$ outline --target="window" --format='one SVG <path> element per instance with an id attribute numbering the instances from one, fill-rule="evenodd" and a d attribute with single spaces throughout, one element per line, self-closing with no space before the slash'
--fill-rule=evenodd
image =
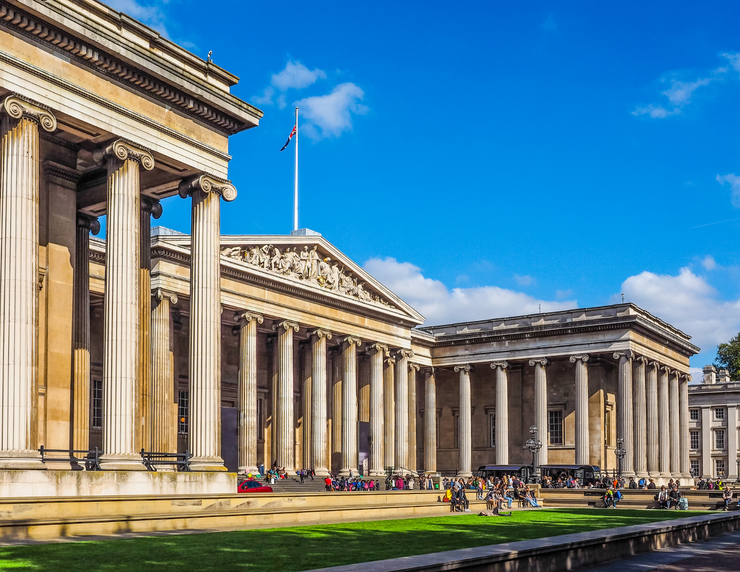
<path id="1" fill-rule="evenodd" d="M 700 432 L 698 431 L 690 431 L 690 448 L 694 450 L 695 450 L 699 449 L 700 437 Z"/>
<path id="2" fill-rule="evenodd" d="M 178 396 L 178 434 L 183 435 L 188 435 L 188 422 L 189 398 L 188 391 L 179 391 Z"/>
<path id="3" fill-rule="evenodd" d="M 717 420 L 724 420 L 725 418 L 725 410 L 722 408 L 716 408 L 718 409 L 714 409 L 714 419 Z"/>
<path id="4" fill-rule="evenodd" d="M 563 414 L 562 410 L 548 411 L 548 425 L 549 445 L 563 445 Z"/>
<path id="5" fill-rule="evenodd" d="M 495 413 L 491 413 L 489 416 L 489 423 L 490 443 L 490 447 L 494 448 L 496 444 L 495 437 Z"/>
<path id="6" fill-rule="evenodd" d="M 726 477 L 725 470 L 725 460 L 723 459 L 715 459 L 715 477 Z"/>
<path id="7" fill-rule="evenodd" d="M 690 409 L 690 420 L 693 421 L 699 421 L 700 419 L 700 413 L 699 409 Z"/>
<path id="8" fill-rule="evenodd" d="M 256 432 L 257 440 L 264 440 L 263 433 L 263 423 L 262 416 L 263 400 L 258 398 L 257 405 L 257 416 L 256 421 L 257 425 Z"/>
<path id="9" fill-rule="evenodd" d="M 690 461 L 690 471 L 692 476 L 695 477 L 699 477 L 700 475 L 699 460 L 693 459 L 691 460 Z"/>
<path id="10" fill-rule="evenodd" d="M 721 450 L 725 449 L 725 430 L 715 430 L 715 449 Z"/>
<path id="11" fill-rule="evenodd" d="M 102 429 L 103 390 L 103 384 L 102 380 L 93 380 L 92 391 L 92 429 Z"/>

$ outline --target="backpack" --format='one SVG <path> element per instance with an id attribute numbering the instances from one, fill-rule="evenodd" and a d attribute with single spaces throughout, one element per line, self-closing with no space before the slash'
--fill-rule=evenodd
<path id="1" fill-rule="evenodd" d="M 681 497 L 678 502 L 678 506 L 679 510 L 688 510 L 689 505 L 688 500 L 686 497 Z"/>
<path id="2" fill-rule="evenodd" d="M 614 494 L 614 498 L 618 501 L 622 499 L 622 494 L 618 489 Z"/>

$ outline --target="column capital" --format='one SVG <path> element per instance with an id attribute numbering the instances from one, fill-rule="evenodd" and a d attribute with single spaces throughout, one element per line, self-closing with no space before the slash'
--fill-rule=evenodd
<path id="1" fill-rule="evenodd" d="M 654 360 L 648 360 L 647 365 L 648 367 L 652 367 L 655 368 L 656 372 L 659 369 L 660 365 L 660 364 L 658 361 Z"/>
<path id="2" fill-rule="evenodd" d="M 287 331 L 292 330 L 297 333 L 300 329 L 297 323 L 286 320 L 272 326 L 273 331 L 278 331 L 281 327 Z"/>
<path id="3" fill-rule="evenodd" d="M 161 217 L 163 210 L 160 201 L 151 197 L 145 195 L 141 195 L 140 200 L 140 207 L 142 211 L 149 212 L 154 219 L 158 219 Z"/>
<path id="4" fill-rule="evenodd" d="M 396 363 L 396 359 L 395 357 L 388 354 L 386 354 L 386 356 L 384 360 L 387 365 L 391 366 L 395 364 Z"/>
<path id="5" fill-rule="evenodd" d="M 237 195 L 237 190 L 231 182 L 205 173 L 181 181 L 178 189 L 179 195 L 183 198 L 187 198 L 195 191 L 199 190 L 205 193 L 209 193 L 213 192 L 218 194 L 227 202 L 233 201 Z"/>
<path id="6" fill-rule="evenodd" d="M 413 370 L 416 372 L 418 372 L 421 368 L 422 367 L 418 364 L 414 363 L 410 363 L 408 364 L 409 370 Z"/>
<path id="7" fill-rule="evenodd" d="M 148 171 L 154 170 L 155 165 L 155 161 L 153 156 L 149 150 L 142 147 L 125 139 L 119 139 L 104 147 L 93 150 L 93 159 L 98 163 L 102 163 L 104 159 L 114 157 L 122 161 L 131 160 L 136 162 L 143 168 Z"/>
<path id="8" fill-rule="evenodd" d="M 659 368 L 659 370 L 663 372 L 667 375 L 669 375 L 672 371 L 672 370 L 669 366 L 665 365 L 660 365 Z"/>
<path id="9" fill-rule="evenodd" d="M 362 340 L 360 338 L 352 336 L 347 336 L 342 340 L 342 344 L 348 346 L 357 345 L 358 347 L 362 344 Z"/>
<path id="10" fill-rule="evenodd" d="M 15 119 L 27 118 L 39 124 L 45 131 L 52 133 L 57 129 L 57 119 L 48 107 L 17 94 L 13 94 L 6 97 L 0 105 L 0 114 L 5 114 Z"/>
<path id="11" fill-rule="evenodd" d="M 495 361 L 490 364 L 491 369 L 495 370 L 498 368 L 505 370 L 509 367 L 509 365 L 508 361 L 503 360 L 505 361 Z"/>
<path id="12" fill-rule="evenodd" d="M 649 361 L 645 356 L 635 356 L 633 359 L 633 363 L 640 363 L 644 365 L 647 365 Z"/>
<path id="13" fill-rule="evenodd" d="M 260 313 L 249 311 L 237 311 L 234 315 L 235 320 L 240 326 L 244 327 L 249 323 L 254 320 L 259 324 L 263 324 L 264 318 Z"/>
<path id="14" fill-rule="evenodd" d="M 396 352 L 396 356 L 398 360 L 405 358 L 410 359 L 408 358 L 413 358 L 415 354 L 412 350 L 400 349 Z"/>
<path id="15" fill-rule="evenodd" d="M 388 346 L 383 344 L 378 343 L 374 343 L 369 346 L 368 350 L 371 352 L 377 353 L 381 353 L 385 355 L 389 355 L 389 350 Z"/>
<path id="16" fill-rule="evenodd" d="M 588 354 L 581 354 L 577 355 L 572 355 L 569 357 L 569 361 L 574 364 L 578 361 L 585 363 L 589 361 L 590 357 Z"/>
<path id="17" fill-rule="evenodd" d="M 455 366 L 454 367 L 454 371 L 457 373 L 463 371 L 466 373 L 468 373 L 472 370 L 472 366 L 469 364 L 463 364 Z"/>
<path id="18" fill-rule="evenodd" d="M 159 287 L 156 292 L 152 296 L 158 301 L 163 301 L 165 298 L 169 300 L 170 304 L 174 305 L 178 303 L 178 297 L 175 293 L 163 290 Z"/>
<path id="19" fill-rule="evenodd" d="M 529 364 L 530 366 L 534 366 L 539 365 L 544 367 L 550 364 L 549 360 L 546 358 L 541 358 L 539 359 L 531 359 L 529 360 Z"/>
<path id="20" fill-rule="evenodd" d="M 309 333 L 312 337 L 316 337 L 319 339 L 326 338 L 327 340 L 331 340 L 332 338 L 332 332 L 328 330 L 321 329 L 317 329 Z"/>
<path id="21" fill-rule="evenodd" d="M 613 358 L 617 360 L 624 357 L 625 359 L 629 360 L 633 359 L 635 353 L 630 350 L 625 350 L 627 351 L 615 352 L 613 354 Z"/>
<path id="22" fill-rule="evenodd" d="M 97 235 L 100 231 L 100 224 L 97 217 L 92 216 L 81 212 L 77 212 L 77 218 L 76 223 L 77 227 L 89 230 L 93 235 Z"/>
<path id="23" fill-rule="evenodd" d="M 682 378 L 687 382 L 693 381 L 691 380 L 693 379 L 691 375 L 691 374 L 686 373 L 682 373 L 679 375 L 679 379 L 683 379 Z"/>

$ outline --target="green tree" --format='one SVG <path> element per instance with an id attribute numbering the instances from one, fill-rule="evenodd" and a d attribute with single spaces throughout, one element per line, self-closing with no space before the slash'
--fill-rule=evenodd
<path id="1" fill-rule="evenodd" d="M 729 342 L 719 344 L 717 348 L 717 356 L 714 365 L 719 369 L 727 369 L 732 380 L 740 379 L 740 333 L 729 340 Z"/>

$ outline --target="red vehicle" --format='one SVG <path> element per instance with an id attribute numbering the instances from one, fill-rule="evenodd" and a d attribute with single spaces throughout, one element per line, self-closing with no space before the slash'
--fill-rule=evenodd
<path id="1" fill-rule="evenodd" d="M 271 493 L 274 491 L 270 486 L 264 485 L 259 481 L 253 479 L 249 479 L 240 483 L 238 487 L 238 493 Z"/>

